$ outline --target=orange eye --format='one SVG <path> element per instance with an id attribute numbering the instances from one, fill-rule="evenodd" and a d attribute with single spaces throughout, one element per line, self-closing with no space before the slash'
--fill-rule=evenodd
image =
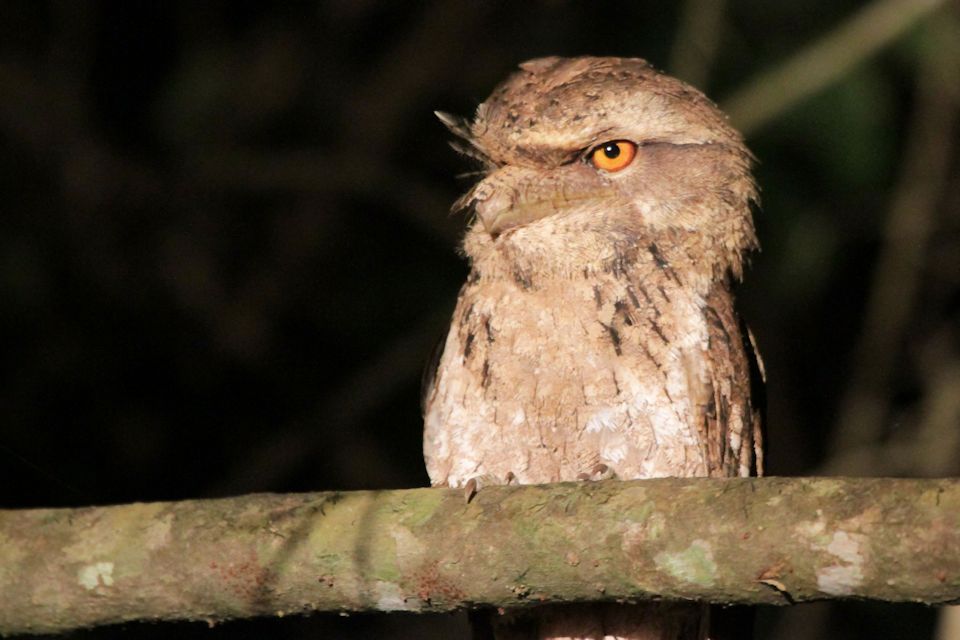
<path id="1" fill-rule="evenodd" d="M 627 167 L 633 160 L 636 154 L 637 145 L 632 142 L 624 140 L 618 140 L 605 143 L 594 149 L 590 155 L 593 166 L 598 169 L 608 172 L 617 172 Z"/>

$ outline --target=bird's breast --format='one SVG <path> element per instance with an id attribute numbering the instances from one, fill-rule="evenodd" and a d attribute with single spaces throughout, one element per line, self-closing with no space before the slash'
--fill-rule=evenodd
<path id="1" fill-rule="evenodd" d="M 463 288 L 426 410 L 424 450 L 433 483 L 459 486 L 472 477 L 506 478 L 510 473 L 524 484 L 576 479 L 602 463 L 624 478 L 703 474 L 704 466 L 696 429 L 691 426 L 691 376 L 699 376 L 707 332 L 696 298 L 689 293 L 667 285 L 649 286 L 640 278 L 626 279 L 611 277 L 549 282 L 533 290 L 509 281 L 478 281 Z"/>

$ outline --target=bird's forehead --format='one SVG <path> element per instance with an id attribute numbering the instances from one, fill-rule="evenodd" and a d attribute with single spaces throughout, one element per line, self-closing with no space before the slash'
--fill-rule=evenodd
<path id="1" fill-rule="evenodd" d="M 596 58 L 543 58 L 522 64 L 519 70 L 498 87 L 479 108 L 471 130 L 475 143 L 493 158 L 508 162 L 522 158 L 562 160 L 570 154 L 593 144 L 620 137 L 642 140 L 664 140 L 678 142 L 702 142 L 719 138 L 738 139 L 716 107 L 699 92 L 677 80 L 660 74 L 642 59 Z"/>

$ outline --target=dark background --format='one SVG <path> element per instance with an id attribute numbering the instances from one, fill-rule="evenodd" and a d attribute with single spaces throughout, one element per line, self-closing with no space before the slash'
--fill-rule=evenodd
<path id="1" fill-rule="evenodd" d="M 908 2 L 693 0 L 679 3 L 451 2 L 160 2 L 0 2 L 0 488 L 1 507 L 65 506 L 221 496 L 250 492 L 413 487 L 427 484 L 420 451 L 419 375 L 432 343 L 442 334 L 466 267 L 455 251 L 464 220 L 448 215 L 448 206 L 469 183 L 455 176 L 472 168 L 447 147 L 448 134 L 430 113 L 437 108 L 467 115 L 519 61 L 546 54 L 638 55 L 700 87 L 727 109 L 756 154 L 764 204 L 756 219 L 763 246 L 740 292 L 741 309 L 757 333 L 769 377 L 769 471 L 775 474 L 957 476 L 960 458 L 960 167 L 957 161 L 960 12 L 955 4 L 915 22 Z M 317 615 L 303 618 L 206 625 L 132 625 L 70 634 L 73 638 L 454 637 L 463 629 L 461 616 Z M 934 638 L 938 611 L 921 607 L 820 604 L 760 612 L 759 637 L 780 640 Z M 790 93 L 819 77 L 805 97 Z"/>

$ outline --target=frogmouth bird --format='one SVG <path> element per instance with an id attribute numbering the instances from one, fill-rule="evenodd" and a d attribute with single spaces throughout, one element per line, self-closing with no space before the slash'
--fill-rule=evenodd
<path id="1" fill-rule="evenodd" d="M 484 101 L 470 120 L 437 114 L 459 139 L 459 150 L 482 164 L 482 178 L 454 206 L 471 217 L 462 245 L 471 270 L 460 292 L 450 328 L 424 386 L 424 456 L 432 485 L 462 488 L 469 497 L 484 485 L 677 476 L 746 476 L 763 474 L 758 362 L 749 333 L 734 309 L 733 285 L 742 277 L 746 254 L 758 246 L 750 211 L 758 195 L 751 173 L 752 156 L 720 110 L 700 92 L 636 59 L 547 57 L 526 62 Z M 701 639 L 710 636 L 707 607 L 693 603 L 557 605 L 496 617 L 492 625 L 497 638 L 570 638 Z"/>

